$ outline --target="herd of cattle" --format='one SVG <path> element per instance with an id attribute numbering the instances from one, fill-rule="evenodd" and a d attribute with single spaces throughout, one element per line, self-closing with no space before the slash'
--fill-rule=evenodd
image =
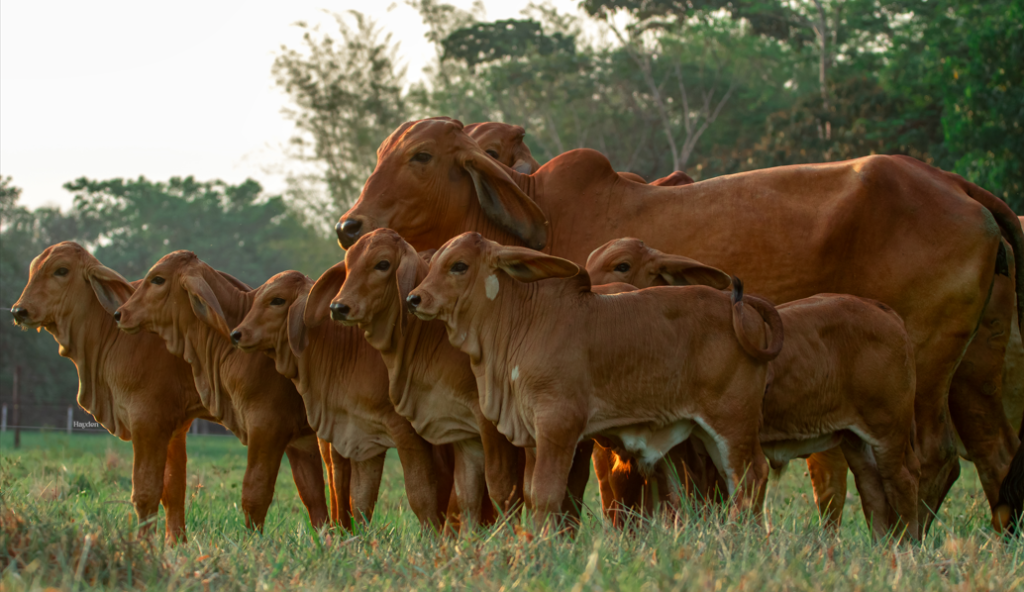
<path id="1" fill-rule="evenodd" d="M 263 527 L 283 453 L 288 455 L 297 490 L 314 526 L 372 519 L 387 449 L 397 448 L 410 507 L 424 526 L 487 525 L 502 513 L 530 507 L 539 528 L 555 515 L 576 518 L 593 461 L 604 513 L 617 526 L 635 514 L 675 509 L 686 498 L 759 512 L 769 469 L 806 457 L 816 502 L 826 524 L 838 528 L 851 469 L 873 534 L 921 537 L 959 473 L 960 456 L 975 462 L 998 530 L 1012 529 L 1024 497 L 1024 454 L 1017 455 L 1024 391 L 1024 356 L 1019 329 L 1024 292 L 1024 239 L 1020 221 L 1000 199 L 960 177 L 901 156 L 874 156 L 838 163 L 780 167 L 693 182 L 681 171 L 649 184 L 632 173 L 616 173 L 602 154 L 585 148 L 564 153 L 542 167 L 531 157 L 519 126 L 434 118 L 403 124 L 378 149 L 378 163 L 357 201 L 336 226 L 345 257 L 314 282 L 295 270 L 279 273 L 255 290 L 183 250 L 166 255 L 140 280 L 129 282 L 73 242 L 53 244 L 32 262 L 28 284 L 12 310 L 16 324 L 48 330 L 79 370 L 79 403 L 113 434 L 133 443 L 133 500 L 139 520 L 148 526 L 163 502 L 169 539 L 185 539 L 186 433 L 196 417 L 222 423 L 249 448 L 241 503 L 248 527 Z M 321 458 L 327 468 L 329 510 Z"/>

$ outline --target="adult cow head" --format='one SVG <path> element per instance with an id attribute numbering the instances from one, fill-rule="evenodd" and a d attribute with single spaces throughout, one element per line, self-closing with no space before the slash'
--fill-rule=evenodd
<path id="1" fill-rule="evenodd" d="M 646 246 L 643 241 L 635 238 L 622 238 L 610 241 L 594 250 L 588 258 L 586 267 L 594 285 L 622 282 L 641 288 L 670 285 L 704 285 L 720 289 L 727 289 L 731 284 L 731 277 L 722 271 L 686 257 L 667 254 Z"/>
<path id="2" fill-rule="evenodd" d="M 217 296 L 206 277 L 207 273 L 218 274 L 239 290 L 248 291 L 249 287 L 230 276 L 214 270 L 202 262 L 193 252 L 181 250 L 164 255 L 148 272 L 130 299 L 113 313 L 120 329 L 130 334 L 145 330 L 159 335 L 165 342 L 169 351 L 178 356 L 184 355 L 184 338 L 193 318 L 198 318 L 228 339 L 229 326 Z"/>
<path id="3" fill-rule="evenodd" d="M 264 351 L 277 361 L 278 371 L 285 376 L 295 375 L 294 357 L 301 355 L 307 345 L 308 339 L 303 317 L 308 294 L 313 284 L 312 280 L 298 271 L 286 271 L 275 275 L 256 290 L 252 305 L 241 323 L 231 332 L 230 337 L 234 346 L 245 352 Z M 280 356 L 290 350 L 294 356 Z"/>
<path id="4" fill-rule="evenodd" d="M 517 173 L 494 160 L 466 133 L 461 122 L 447 118 L 433 118 L 403 124 L 384 141 L 378 150 L 378 160 L 375 170 L 366 183 L 357 202 L 341 219 L 336 228 L 341 247 L 350 248 L 359 237 L 377 228 L 393 228 L 417 249 L 435 248 L 446 239 L 470 227 L 490 226 L 538 250 L 547 243 L 548 222 L 540 208 L 511 178 Z"/>
<path id="5" fill-rule="evenodd" d="M 464 131 L 479 144 L 486 153 L 499 162 L 522 174 L 531 174 L 541 167 L 532 156 L 531 152 L 524 141 L 525 129 L 521 126 L 498 122 L 482 122 L 465 126 Z"/>
<path id="6" fill-rule="evenodd" d="M 69 325 L 65 320 L 88 313 L 96 300 L 110 314 L 133 294 L 134 289 L 130 283 L 118 273 L 104 266 L 84 248 L 73 242 L 61 242 L 47 248 L 31 262 L 28 282 L 18 300 L 11 308 L 15 323 L 24 327 L 40 329 L 44 328 L 53 335 L 62 346 L 67 346 Z"/>

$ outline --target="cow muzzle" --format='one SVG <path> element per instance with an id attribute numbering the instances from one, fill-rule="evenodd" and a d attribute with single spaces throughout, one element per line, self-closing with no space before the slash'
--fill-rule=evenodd
<path id="1" fill-rule="evenodd" d="M 411 293 L 406 300 L 406 306 L 409 312 L 413 314 L 421 320 L 427 321 L 435 319 L 438 314 L 425 311 L 421 308 L 423 303 L 422 298 L 419 294 Z"/>
<path id="2" fill-rule="evenodd" d="M 10 309 L 10 311 L 14 319 L 14 323 L 19 325 L 21 324 L 28 323 L 30 319 L 29 311 L 23 307 L 15 306 Z"/>
<path id="3" fill-rule="evenodd" d="M 349 219 L 336 224 L 336 233 L 338 237 L 338 241 L 341 247 L 346 250 L 352 247 L 362 234 L 363 226 L 363 222 L 357 219 Z"/>

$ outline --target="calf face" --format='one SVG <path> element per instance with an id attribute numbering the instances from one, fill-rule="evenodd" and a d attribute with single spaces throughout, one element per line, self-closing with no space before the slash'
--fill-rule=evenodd
<path id="1" fill-rule="evenodd" d="M 304 348 L 305 329 L 302 319 L 308 293 L 313 282 L 302 273 L 295 271 L 285 271 L 274 276 L 256 290 L 252 306 L 242 321 L 230 334 L 233 345 L 245 352 L 261 351 L 266 352 L 281 351 L 288 346 L 294 353 L 299 354 Z"/>
<path id="2" fill-rule="evenodd" d="M 467 125 L 464 131 L 475 140 L 486 153 L 499 162 L 523 174 L 531 174 L 541 167 L 533 157 L 529 149 L 523 141 L 526 133 L 523 127 L 499 122 L 486 122 Z"/>
<path id="3" fill-rule="evenodd" d="M 705 285 L 719 289 L 727 289 L 731 283 L 730 276 L 722 271 L 686 257 L 667 254 L 647 246 L 641 240 L 634 238 L 623 238 L 610 241 L 593 251 L 588 258 L 586 267 L 594 286 L 616 282 L 624 282 L 640 288 L 669 285 Z"/>
<path id="4" fill-rule="evenodd" d="M 94 297 L 110 314 L 135 291 L 131 284 L 116 272 L 104 266 L 81 246 L 73 242 L 62 242 L 49 247 L 33 260 L 30 266 L 28 282 L 18 300 L 11 308 L 15 323 L 30 328 L 45 328 L 61 341 L 61 326 L 66 326 L 62 319 L 86 312 Z"/>
<path id="5" fill-rule="evenodd" d="M 408 296 L 407 303 L 416 316 L 424 320 L 439 319 L 447 324 L 450 336 L 459 335 L 466 316 L 476 314 L 477 310 L 495 299 L 500 289 L 499 272 L 521 282 L 531 282 L 546 278 L 575 276 L 581 272 L 580 268 L 570 261 L 521 247 L 506 247 L 485 239 L 479 233 L 466 233 L 451 240 L 434 254 L 427 277 Z M 458 347 L 462 339 L 453 339 L 452 344 Z"/>
<path id="6" fill-rule="evenodd" d="M 210 286 L 202 276 L 198 257 L 190 251 L 175 251 L 161 258 L 149 271 L 132 296 L 116 311 L 114 315 L 120 329 L 130 334 L 143 330 L 155 333 L 163 338 L 170 352 L 180 357 L 184 355 L 184 332 L 178 329 L 191 321 L 188 317 L 191 313 L 211 326 L 225 337 L 229 338 L 229 329 L 220 305 Z"/>

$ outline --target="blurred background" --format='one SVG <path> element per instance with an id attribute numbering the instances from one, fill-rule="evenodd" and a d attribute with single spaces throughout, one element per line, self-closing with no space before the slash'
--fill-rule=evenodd
<path id="1" fill-rule="evenodd" d="M 701 0 L 465 1 L 222 3 L 28 3 L 3 0 L 0 10 L 0 300 L 7 307 L 19 297 L 32 258 L 53 242 L 75 239 L 129 279 L 139 278 L 162 254 L 183 248 L 254 286 L 286 268 L 316 276 L 343 256 L 333 240 L 333 224 L 354 200 L 375 165 L 377 145 L 396 127 L 409 119 L 445 115 L 470 122 L 501 121 L 525 126 L 527 143 L 541 163 L 573 148 L 590 147 L 607 154 L 616 170 L 635 172 L 650 180 L 680 169 L 697 179 L 786 164 L 840 160 L 878 153 L 909 155 L 962 175 L 1005 199 L 1021 215 L 1024 206 L 1024 0 Z M 78 380 L 72 362 L 59 358 L 53 340 L 0 321 L 0 404 L 11 406 L 15 367 L 19 367 L 20 424 L 66 428 L 70 405 L 76 422 L 92 419 L 73 403 Z"/>

